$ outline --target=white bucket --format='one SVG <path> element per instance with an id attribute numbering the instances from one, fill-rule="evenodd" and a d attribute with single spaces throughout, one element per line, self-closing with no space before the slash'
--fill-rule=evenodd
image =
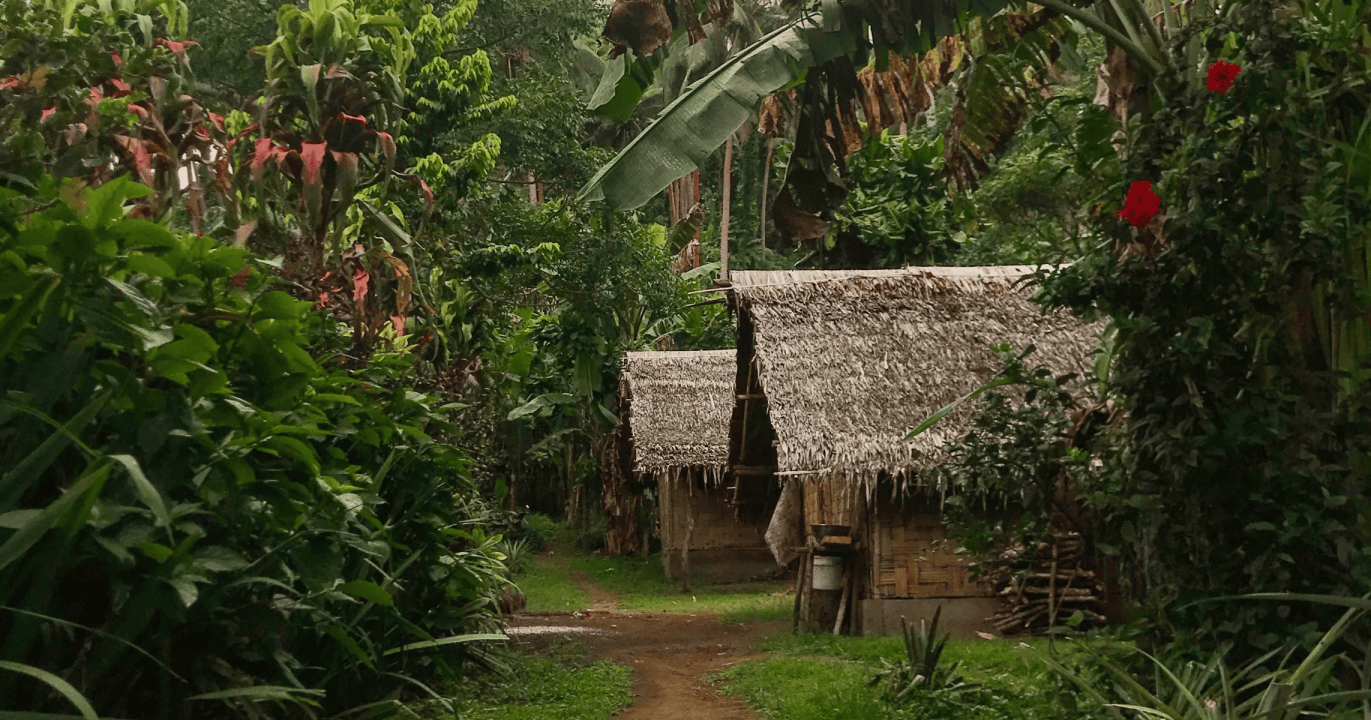
<path id="1" fill-rule="evenodd" d="M 813 580 L 812 587 L 816 590 L 838 590 L 842 588 L 843 557 L 834 556 L 815 555 L 813 559 Z"/>

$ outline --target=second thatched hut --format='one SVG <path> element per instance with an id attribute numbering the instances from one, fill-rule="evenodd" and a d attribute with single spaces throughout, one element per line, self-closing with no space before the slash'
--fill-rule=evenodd
<path id="1" fill-rule="evenodd" d="M 730 304 L 738 316 L 737 397 L 731 422 L 728 481 L 745 494 L 770 485 L 785 487 L 771 538 L 778 563 L 792 562 L 799 547 L 816 545 L 810 527 L 819 524 L 849 527 L 845 608 L 852 630 L 869 634 L 899 631 L 899 617 L 926 617 L 941 604 L 943 621 L 961 633 L 990 628 L 987 619 L 998 609 L 990 586 L 972 581 L 967 561 L 947 539 L 940 513 L 940 496 L 922 485 L 919 472 L 942 461 L 940 447 L 966 433 L 975 405 L 967 402 L 924 434 L 905 441 L 906 434 L 935 411 L 988 381 L 1001 367 L 992 345 L 1037 346 L 1033 359 L 1058 373 L 1085 372 L 1096 343 L 1096 330 L 1065 311 L 1044 315 L 1030 297 L 1031 288 L 1021 281 L 1033 267 L 923 267 L 866 271 L 731 272 Z M 803 521 L 779 522 L 784 512 L 802 515 Z"/>
<path id="2" fill-rule="evenodd" d="M 722 482 L 728 453 L 728 422 L 734 406 L 736 355 L 734 350 L 680 352 L 629 352 L 624 359 L 620 385 L 621 431 L 627 440 L 632 471 L 639 483 L 655 490 L 663 560 L 670 578 L 705 584 L 739 582 L 777 575 L 777 568 L 763 538 L 771 510 L 766 492 L 756 498 L 741 498 Z"/>

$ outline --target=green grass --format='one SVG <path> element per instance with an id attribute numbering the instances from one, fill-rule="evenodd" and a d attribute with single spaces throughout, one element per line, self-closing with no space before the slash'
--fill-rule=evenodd
<path id="1" fill-rule="evenodd" d="M 575 643 L 561 640 L 540 654 L 517 652 L 508 660 L 511 671 L 507 676 L 487 674 L 450 683 L 445 688 L 456 707 L 459 717 L 486 720 L 606 720 L 632 702 L 631 670 L 607 660 L 587 662 L 585 648 Z M 441 716 L 432 705 L 426 704 L 415 712 L 422 718 L 437 718 Z"/>
<path id="2" fill-rule="evenodd" d="M 535 562 L 535 566 L 521 575 L 516 580 L 517 585 L 526 598 L 526 610 L 532 612 L 576 611 L 588 608 L 591 603 L 589 597 L 572 583 L 568 573 L 565 569 L 554 565 L 544 565 Z"/>
<path id="3" fill-rule="evenodd" d="M 788 586 L 784 583 L 740 583 L 742 584 L 700 587 L 690 594 L 684 594 L 678 588 L 656 593 L 634 593 L 623 596 L 620 601 L 620 608 L 639 611 L 673 613 L 715 613 L 721 623 L 745 623 L 789 620 L 793 604 L 793 595 L 781 594 Z"/>
<path id="4" fill-rule="evenodd" d="M 1017 641 L 995 640 L 956 641 L 948 643 L 943 662 L 962 662 L 959 671 L 967 682 L 981 685 L 983 690 L 962 707 L 923 695 L 902 706 L 891 705 L 868 683 L 881 668 L 880 659 L 899 660 L 905 656 L 901 637 L 836 637 L 829 635 L 779 635 L 763 641 L 762 649 L 775 655 L 769 659 L 741 664 L 715 677 L 726 682 L 723 692 L 739 697 L 757 709 L 763 717 L 791 720 L 885 720 L 892 717 L 925 720 L 1036 720 L 1059 717 L 1051 696 L 1054 683 L 1048 670 L 1016 651 Z"/>
<path id="5" fill-rule="evenodd" d="M 534 612 L 582 610 L 590 606 L 590 599 L 571 580 L 572 572 L 582 572 L 593 582 L 618 597 L 621 610 L 672 613 L 714 613 L 722 623 L 768 622 L 788 619 L 794 596 L 776 594 L 790 587 L 786 582 L 762 582 L 698 587 L 690 594 L 682 593 L 678 584 L 666 577 L 661 561 L 656 558 L 639 556 L 619 557 L 556 552 L 539 562 L 539 567 L 519 577 L 517 581 L 527 600 L 527 609 Z"/>

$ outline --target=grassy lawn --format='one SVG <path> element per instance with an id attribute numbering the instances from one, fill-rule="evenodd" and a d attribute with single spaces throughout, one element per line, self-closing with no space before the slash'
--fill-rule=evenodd
<path id="1" fill-rule="evenodd" d="M 486 675 L 465 678 L 445 686 L 445 695 L 453 700 L 459 717 L 486 720 L 601 720 L 617 713 L 632 702 L 631 670 L 607 660 L 588 662 L 583 646 L 567 640 L 555 641 L 546 651 L 536 654 L 516 651 L 507 661 L 511 670 L 508 676 Z M 425 719 L 445 717 L 435 706 L 411 706 L 418 716 Z"/>
<path id="2" fill-rule="evenodd" d="M 536 562 L 533 568 L 516 578 L 517 585 L 525 596 L 527 604 L 526 609 L 532 612 L 576 611 L 588 608 L 591 603 L 589 597 L 572 583 L 567 570 L 555 564 L 542 565 Z"/>
<path id="3" fill-rule="evenodd" d="M 555 553 L 540 560 L 536 568 L 518 578 L 518 583 L 527 598 L 527 611 L 583 610 L 591 604 L 589 598 L 575 586 L 571 578 L 573 572 L 583 572 L 592 582 L 617 596 L 623 610 L 671 613 L 716 613 L 721 622 L 734 623 L 762 622 L 788 619 L 794 597 L 783 593 L 791 584 L 786 582 L 764 582 L 696 587 L 690 595 L 682 593 L 679 584 L 669 580 L 659 559 L 639 556 L 629 557 Z"/>
<path id="4" fill-rule="evenodd" d="M 1051 698 L 1053 682 L 1048 671 L 1014 649 L 1021 643 L 1008 640 L 950 641 L 943 655 L 943 662 L 962 662 L 959 670 L 967 682 L 980 685 L 980 689 L 956 702 L 920 694 L 902 706 L 889 704 L 876 689 L 867 685 L 881 667 L 880 659 L 897 660 L 905 658 L 902 637 L 851 637 L 782 635 L 766 639 L 761 648 L 773 655 L 769 659 L 740 664 L 714 677 L 726 682 L 722 691 L 741 698 L 758 710 L 762 717 L 792 720 L 883 720 L 899 717 L 922 720 L 1035 720 L 1060 717 Z"/>

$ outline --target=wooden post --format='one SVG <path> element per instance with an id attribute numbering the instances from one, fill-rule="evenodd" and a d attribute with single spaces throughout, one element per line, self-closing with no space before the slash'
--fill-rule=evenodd
<path id="1" fill-rule="evenodd" d="M 691 592 L 691 584 L 689 562 L 689 555 L 693 531 L 693 517 L 689 500 L 688 499 L 686 504 L 687 524 L 685 538 L 685 542 L 682 551 L 682 570 L 683 592 L 687 593 Z"/>
<path id="2" fill-rule="evenodd" d="M 1049 576 L 1048 611 L 1048 623 L 1049 631 L 1052 626 L 1056 615 L 1056 574 L 1058 562 L 1058 548 L 1055 537 L 1053 537 L 1052 554 L 1052 559 Z"/>
<path id="3" fill-rule="evenodd" d="M 812 600 L 813 572 L 813 562 L 814 554 L 812 548 L 808 548 L 805 555 L 805 562 L 807 569 L 807 579 L 803 588 L 804 598 L 802 605 L 802 625 L 807 628 L 810 617 Z"/>
<path id="4" fill-rule="evenodd" d="M 798 633 L 800 622 L 800 613 L 802 605 L 803 592 L 806 582 L 806 574 L 807 568 L 806 553 L 801 553 L 798 559 L 794 604 L 792 616 L 792 634 Z"/>
<path id="5" fill-rule="evenodd" d="M 832 634 L 836 636 L 839 635 L 852 591 L 853 579 L 851 569 L 849 566 L 844 574 L 843 590 Z M 849 562 L 851 558 L 849 555 Z"/>
<path id="6" fill-rule="evenodd" d="M 721 227 L 720 246 L 721 268 L 719 279 L 724 282 L 728 281 L 728 239 L 730 216 L 730 209 L 731 175 L 733 152 L 733 138 L 731 134 L 726 143 L 726 149 L 724 163 L 721 204 Z"/>
<path id="7" fill-rule="evenodd" d="M 767 205 L 769 185 L 769 173 L 772 162 L 776 142 L 776 138 L 768 138 L 768 148 L 765 163 L 761 197 L 760 220 L 761 227 L 760 236 L 761 248 L 766 249 L 767 209 Z"/>

